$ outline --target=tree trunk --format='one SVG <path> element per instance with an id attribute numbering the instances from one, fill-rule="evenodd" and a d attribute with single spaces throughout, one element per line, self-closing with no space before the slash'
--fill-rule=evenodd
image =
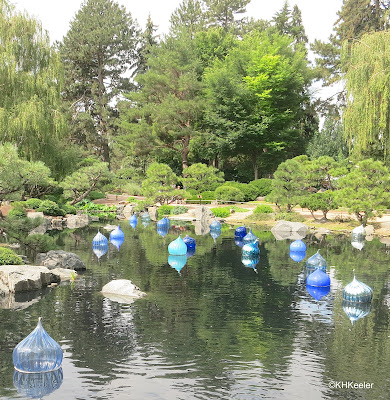
<path id="1" fill-rule="evenodd" d="M 258 178 L 258 167 L 257 158 L 257 154 L 253 154 L 252 157 L 252 165 L 254 173 L 254 180 L 257 180 Z"/>
<path id="2" fill-rule="evenodd" d="M 183 177 L 186 177 L 185 170 L 187 167 L 188 169 L 188 157 L 189 151 L 190 137 L 189 133 L 182 138 L 182 152 L 181 150 L 182 161 Z"/>

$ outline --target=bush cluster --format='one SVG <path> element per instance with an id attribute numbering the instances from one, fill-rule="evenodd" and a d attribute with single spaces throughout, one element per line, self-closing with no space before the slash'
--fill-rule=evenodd
<path id="1" fill-rule="evenodd" d="M 272 207 L 271 206 L 262 204 L 262 205 L 257 206 L 254 210 L 253 213 L 256 214 L 273 213 L 274 211 Z"/>
<path id="2" fill-rule="evenodd" d="M 37 210 L 38 211 L 42 212 L 46 215 L 53 216 L 65 216 L 65 211 L 59 207 L 59 205 L 53 201 L 49 200 L 44 200 L 41 204 Z"/>
<path id="3" fill-rule="evenodd" d="M 230 214 L 230 207 L 218 207 L 216 208 L 212 208 L 211 210 L 215 216 L 221 218 L 225 218 L 229 216 Z"/>
<path id="4" fill-rule="evenodd" d="M 4 247 L 0 247 L 0 265 L 22 265 L 23 261 L 21 257 L 16 254 L 15 252 L 8 248 Z"/>

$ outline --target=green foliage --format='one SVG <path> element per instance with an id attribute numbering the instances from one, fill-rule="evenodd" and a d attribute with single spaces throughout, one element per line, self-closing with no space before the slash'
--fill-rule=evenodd
<path id="1" fill-rule="evenodd" d="M 14 207 L 9 211 L 8 215 L 9 217 L 20 218 L 25 218 L 26 216 L 26 212 L 24 208 L 20 206 L 16 206 L 18 207 Z"/>
<path id="2" fill-rule="evenodd" d="M 75 205 L 77 209 L 85 211 L 88 215 L 95 216 L 96 216 L 102 219 L 112 220 L 116 218 L 116 206 L 114 205 L 110 206 L 101 204 L 96 204 L 87 200 L 83 200 Z"/>
<path id="3" fill-rule="evenodd" d="M 244 201 L 252 201 L 256 199 L 257 197 L 257 189 L 253 186 L 245 183 L 241 183 L 232 181 L 228 181 L 222 186 L 230 186 L 234 187 L 238 189 L 243 193 L 244 197 Z"/>
<path id="4" fill-rule="evenodd" d="M 263 204 L 261 204 L 254 209 L 253 214 L 257 214 L 272 213 L 274 212 L 273 208 L 271 206 Z"/>
<path id="5" fill-rule="evenodd" d="M 178 215 L 186 213 L 188 210 L 189 209 L 185 206 L 176 205 L 178 206 L 173 206 L 173 209 L 171 211 L 171 215 Z"/>
<path id="6" fill-rule="evenodd" d="M 235 187 L 227 185 L 222 185 L 215 190 L 215 194 L 218 200 L 227 201 L 232 201 L 243 202 L 244 200 L 244 195 L 241 191 L 241 190 Z"/>
<path id="7" fill-rule="evenodd" d="M 202 199 L 203 200 L 215 200 L 217 199 L 215 191 L 205 191 L 201 193 Z"/>
<path id="8" fill-rule="evenodd" d="M 173 210 L 173 206 L 171 205 L 167 205 L 165 204 L 158 207 L 158 216 L 160 217 L 166 215 L 170 215 L 172 210 Z"/>
<path id="9" fill-rule="evenodd" d="M 196 163 L 187 168 L 183 171 L 183 175 L 186 174 L 181 180 L 183 184 L 186 188 L 195 190 L 199 192 L 208 191 L 212 191 L 216 189 L 220 184 L 224 182 L 223 173 L 219 171 L 212 166 L 208 166 L 205 164 L 200 163 Z"/>
<path id="10" fill-rule="evenodd" d="M 8 248 L 4 247 L 0 247 L 0 265 L 20 265 L 24 264 L 22 258 L 18 256 L 15 252 Z"/>
<path id="11" fill-rule="evenodd" d="M 25 201 L 26 208 L 33 209 L 37 209 L 41 205 L 42 201 L 41 199 L 35 198 L 31 198 Z"/>
<path id="12" fill-rule="evenodd" d="M 235 212 L 247 212 L 251 210 L 245 208 L 234 205 L 233 205 L 229 208 Z"/>
<path id="13" fill-rule="evenodd" d="M 230 214 L 230 208 L 228 207 L 221 207 L 217 208 L 212 208 L 211 210 L 216 217 L 221 218 L 225 218 L 229 216 Z"/>
<path id="14" fill-rule="evenodd" d="M 96 188 L 97 188 L 110 179 L 111 175 L 109 172 L 107 163 L 97 162 L 89 166 L 80 168 L 80 169 L 65 178 L 63 182 L 61 182 L 60 187 L 63 188 L 65 198 L 70 198 L 73 200 L 69 203 L 73 205 L 79 202 L 85 198 Z"/>
<path id="15" fill-rule="evenodd" d="M 313 212 L 319 210 L 323 212 L 324 219 L 327 219 L 327 214 L 330 210 L 338 208 L 338 204 L 336 201 L 336 196 L 334 191 L 326 190 L 328 191 L 315 193 L 307 196 L 300 200 L 300 206 L 304 208 L 308 208 L 314 217 Z"/>
<path id="16" fill-rule="evenodd" d="M 272 191 L 272 179 L 262 178 L 250 182 L 249 184 L 250 186 L 255 188 L 256 192 L 256 197 L 269 195 L 268 194 Z"/>
<path id="17" fill-rule="evenodd" d="M 38 211 L 42 212 L 46 215 L 55 216 L 64 216 L 65 214 L 64 210 L 61 209 L 58 204 L 52 201 L 48 200 L 44 200 L 41 204 L 37 210 Z"/>
<path id="18" fill-rule="evenodd" d="M 27 236 L 24 241 L 24 244 L 34 249 L 37 253 L 43 252 L 47 252 L 56 248 L 55 242 L 54 238 L 48 235 L 34 234 Z"/>
<path id="19" fill-rule="evenodd" d="M 128 181 L 130 182 L 125 183 L 122 188 L 124 193 L 125 193 L 133 195 L 141 195 L 142 193 L 142 189 L 140 185 L 134 182 Z"/>
<path id="20" fill-rule="evenodd" d="M 292 211 L 288 212 L 281 212 L 276 214 L 275 216 L 275 220 L 283 220 L 293 222 L 305 222 L 306 220 L 306 218 L 302 215 Z"/>
<path id="21" fill-rule="evenodd" d="M 101 199 L 105 198 L 106 197 L 104 193 L 97 191 L 92 190 L 88 195 L 88 199 L 92 201 L 94 200 Z"/>
<path id="22" fill-rule="evenodd" d="M 67 203 L 61 206 L 62 210 L 66 213 L 64 214 L 76 214 L 77 210 L 76 207 Z"/>

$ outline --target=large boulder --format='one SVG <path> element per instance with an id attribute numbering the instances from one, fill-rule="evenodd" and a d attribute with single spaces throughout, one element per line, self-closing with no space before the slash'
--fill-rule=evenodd
<path id="1" fill-rule="evenodd" d="M 31 291 L 40 289 L 54 283 L 59 283 L 61 279 L 59 275 L 54 273 L 47 268 L 42 266 L 20 265 L 4 265 L 0 267 L 0 281 L 2 284 L 2 289 L 12 293 Z"/>
<path id="2" fill-rule="evenodd" d="M 123 206 L 123 215 L 125 219 L 128 219 L 133 215 L 134 211 L 134 205 L 130 204 L 126 204 L 128 205 Z"/>
<path id="3" fill-rule="evenodd" d="M 158 219 L 158 208 L 154 206 L 146 208 L 151 219 L 151 221 L 157 221 Z"/>
<path id="4" fill-rule="evenodd" d="M 213 213 L 209 208 L 204 206 L 199 206 L 201 207 L 196 208 L 194 214 L 195 219 L 205 225 L 210 225 L 212 221 L 213 221 L 215 217 Z"/>
<path id="5" fill-rule="evenodd" d="M 135 285 L 129 280 L 121 279 L 117 279 L 119 280 L 114 280 L 108 283 L 102 288 L 102 292 L 104 296 L 114 301 L 121 303 L 132 303 L 136 299 L 141 298 L 147 294 L 143 292 Z"/>
<path id="6" fill-rule="evenodd" d="M 271 230 L 271 231 L 277 240 L 281 240 L 288 239 L 294 240 L 303 239 L 306 235 L 308 228 L 308 226 L 302 223 L 298 222 L 292 222 L 283 220 L 279 220 L 276 224 Z"/>
<path id="7" fill-rule="evenodd" d="M 91 221 L 92 223 L 92 218 L 86 214 L 79 214 L 75 215 L 69 215 L 66 219 L 66 226 L 71 229 L 74 229 L 83 227 L 87 226 Z"/>
<path id="8" fill-rule="evenodd" d="M 52 250 L 46 253 L 39 253 L 36 258 L 36 264 L 43 265 L 51 270 L 57 268 L 63 268 L 78 271 L 87 269 L 84 263 L 79 256 L 73 253 L 62 251 L 64 250 Z"/>

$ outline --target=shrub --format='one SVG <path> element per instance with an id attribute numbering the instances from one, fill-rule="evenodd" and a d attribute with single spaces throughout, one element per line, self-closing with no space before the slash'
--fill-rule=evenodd
<path id="1" fill-rule="evenodd" d="M 0 265 L 20 265 L 24 263 L 21 257 L 16 254 L 15 252 L 8 248 L 2 247 L 0 247 Z"/>
<path id="2" fill-rule="evenodd" d="M 197 163 L 192 165 L 185 169 L 185 176 L 181 180 L 186 188 L 190 189 L 194 189 L 198 191 L 198 192 L 210 190 L 214 190 L 218 185 L 224 182 L 223 173 L 218 170 L 212 166 L 208 166 L 205 164 Z"/>
<path id="3" fill-rule="evenodd" d="M 53 237 L 47 235 L 35 234 L 31 234 L 33 235 L 28 235 L 24 241 L 24 243 L 34 248 L 35 251 L 39 253 L 48 252 L 46 251 L 52 250 L 56 248 L 55 243 L 55 241 Z"/>
<path id="4" fill-rule="evenodd" d="M 134 195 L 138 196 L 141 195 L 142 191 L 142 189 L 140 185 L 134 182 L 130 182 L 132 181 L 128 182 L 122 187 L 123 192 L 128 194 L 130 195 Z"/>
<path id="5" fill-rule="evenodd" d="M 42 201 L 43 200 L 35 198 L 31 198 L 25 201 L 25 203 L 26 207 L 30 209 L 37 209 L 41 205 Z"/>
<path id="6" fill-rule="evenodd" d="M 251 210 L 245 208 L 239 207 L 235 205 L 234 205 L 229 208 L 235 211 L 233 212 L 247 212 Z"/>
<path id="7" fill-rule="evenodd" d="M 158 216 L 169 215 L 170 215 L 174 207 L 171 205 L 161 205 L 158 209 Z"/>
<path id="8" fill-rule="evenodd" d="M 16 206 L 11 209 L 8 214 L 9 217 L 18 218 L 25 218 L 26 216 L 26 212 L 24 208 L 20 206 Z"/>
<path id="9" fill-rule="evenodd" d="M 173 206 L 172 210 L 171 211 L 171 215 L 177 215 L 185 213 L 188 211 L 188 208 L 184 206 Z"/>
<path id="10" fill-rule="evenodd" d="M 254 210 L 253 213 L 256 214 L 273 213 L 274 211 L 272 207 L 271 206 L 262 204 L 262 205 L 257 206 Z"/>
<path id="11" fill-rule="evenodd" d="M 48 200 L 44 200 L 41 204 L 39 208 L 36 210 L 42 212 L 46 215 L 55 216 L 64 216 L 65 212 L 58 206 L 58 204 L 52 201 Z"/>
<path id="12" fill-rule="evenodd" d="M 262 178 L 250 182 L 249 185 L 250 186 L 256 189 L 256 197 L 261 196 L 265 196 L 269 194 L 272 190 L 272 179 Z"/>
<path id="13" fill-rule="evenodd" d="M 215 200 L 217 199 L 215 191 L 206 191 L 201 193 L 202 199 L 203 200 Z"/>
<path id="14" fill-rule="evenodd" d="M 217 199 L 221 200 L 230 201 L 235 201 L 240 202 L 244 201 L 244 195 L 241 190 L 235 187 L 227 185 L 225 185 L 218 187 L 215 191 L 215 192 Z"/>
<path id="15" fill-rule="evenodd" d="M 211 210 L 215 216 L 221 218 L 225 218 L 229 216 L 230 214 L 230 208 L 228 207 L 221 207 L 217 208 L 212 208 Z"/>
<path id="16" fill-rule="evenodd" d="M 257 196 L 257 192 L 256 188 L 253 187 L 248 184 L 237 182 L 232 181 L 228 181 L 222 186 L 229 186 L 234 187 L 238 189 L 243 193 L 244 197 L 244 201 L 250 201 L 255 200 Z"/>
<path id="17" fill-rule="evenodd" d="M 305 222 L 306 220 L 306 218 L 302 215 L 299 214 L 292 211 L 290 212 L 282 212 L 275 215 L 275 219 L 278 220 L 283 220 L 293 222 Z"/>
<path id="18" fill-rule="evenodd" d="M 76 207 L 71 205 L 67 203 L 62 206 L 62 210 L 66 213 L 64 214 L 76 214 L 77 210 Z"/>
<path id="19" fill-rule="evenodd" d="M 253 214 L 248 217 L 249 220 L 256 221 L 266 221 L 273 220 L 275 219 L 274 214 L 268 213 L 259 213 L 257 214 Z"/>
<path id="20" fill-rule="evenodd" d="M 97 191 L 91 191 L 88 196 L 88 197 L 91 201 L 104 198 L 106 197 L 104 193 Z"/>

